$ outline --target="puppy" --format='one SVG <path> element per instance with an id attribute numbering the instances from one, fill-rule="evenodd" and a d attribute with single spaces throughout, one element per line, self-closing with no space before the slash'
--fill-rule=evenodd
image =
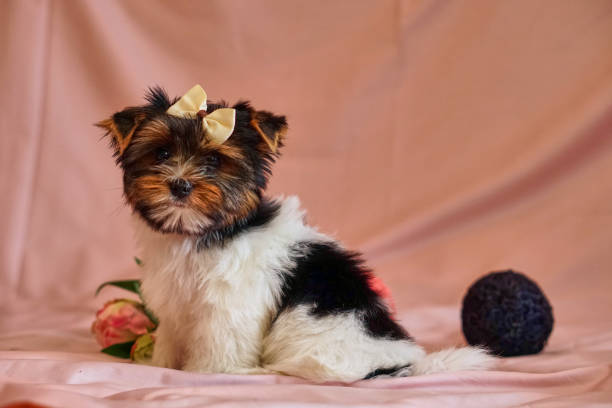
<path id="1" fill-rule="evenodd" d="M 404 376 L 454 370 L 483 369 L 490 366 L 493 360 L 485 351 L 475 348 L 450 349 L 427 355 L 393 319 L 387 306 L 370 285 L 371 275 L 357 253 L 344 249 L 341 244 L 306 224 L 297 197 L 273 199 L 263 196 L 272 167 L 283 144 L 287 128 L 285 117 L 254 109 L 248 102 L 240 102 L 229 109 L 225 104 L 207 104 L 205 92 L 197 85 L 181 99 L 170 100 L 163 89 L 153 88 L 145 95 L 146 105 L 127 108 L 98 123 L 107 132 L 118 164 L 122 170 L 125 199 L 131 208 L 144 266 L 142 291 L 148 306 L 160 319 L 152 363 L 159 366 L 206 373 L 280 373 L 317 381 L 352 381 L 381 376 Z"/>

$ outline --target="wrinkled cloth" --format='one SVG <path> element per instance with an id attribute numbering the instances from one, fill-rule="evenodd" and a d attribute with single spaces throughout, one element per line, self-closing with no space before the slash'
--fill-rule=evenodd
<path id="1" fill-rule="evenodd" d="M 339 406 L 604 406 L 612 403 L 612 114 L 612 1 L 520 0 L 511 2 L 422 0 L 338 1 L 118 1 L 6 0 L 1 3 L 0 198 L 0 405 L 27 400 L 54 407 Z M 126 295 L 110 288 L 94 299 L 94 290 L 103 280 L 139 278 L 128 210 L 122 203 L 121 175 L 96 123 L 126 106 L 140 104 L 146 87 L 159 84 L 178 97 L 196 82 L 206 87 L 210 101 L 250 99 L 256 108 L 287 115 L 290 129 L 269 187 L 269 194 L 297 194 L 308 211 L 308 221 L 341 239 L 348 248 L 358 249 L 393 293 L 398 318 L 415 339 L 431 350 L 463 343 L 459 317 L 460 300 L 471 283 L 489 271 L 512 268 L 527 274 L 544 290 L 554 308 L 555 326 L 548 347 L 540 355 L 506 359 L 494 371 L 453 373 L 342 384 L 314 385 L 291 377 L 196 374 L 126 363 L 100 353 L 89 328 L 97 310 L 108 299 Z"/>
<path id="2" fill-rule="evenodd" d="M 315 385 L 294 377 L 267 375 L 198 374 L 131 363 L 102 354 L 87 328 L 94 310 L 85 308 L 36 310 L 34 303 L 26 311 L 8 310 L 12 318 L 4 319 L 0 332 L 0 404 L 20 400 L 34 401 L 56 407 L 165 407 L 234 406 L 241 407 L 264 406 L 293 407 L 332 406 L 373 406 L 377 407 L 432 406 L 438 407 L 469 406 L 501 407 L 528 404 L 532 406 L 581 406 L 612 401 L 612 382 L 610 372 L 612 365 L 612 330 L 596 331 L 588 325 L 567 325 L 559 328 L 545 352 L 539 355 L 504 359 L 495 370 L 488 372 L 469 371 L 402 378 L 368 380 L 349 384 L 334 383 Z M 456 326 L 457 310 L 453 307 L 424 307 L 410 310 L 409 326 L 415 336 L 428 339 L 427 346 L 434 349 L 434 343 L 453 344 L 458 334 Z M 437 330 L 440 324 L 445 330 Z"/>

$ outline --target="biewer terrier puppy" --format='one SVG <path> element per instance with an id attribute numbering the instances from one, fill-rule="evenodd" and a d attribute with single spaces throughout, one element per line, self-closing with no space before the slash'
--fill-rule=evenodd
<path id="1" fill-rule="evenodd" d="M 286 117 L 255 109 L 247 102 L 240 102 L 229 108 L 224 104 L 207 104 L 204 90 L 198 85 L 181 98 L 171 101 L 163 89 L 155 88 L 146 93 L 146 105 L 127 108 L 96 124 L 107 131 L 119 166 L 123 172 L 124 196 L 132 208 L 144 269 L 142 292 L 148 306 L 160 319 L 152 363 L 159 366 L 208 373 L 283 373 L 319 382 L 334 380 L 347 382 L 381 376 L 404 376 L 444 371 L 487 368 L 494 361 L 484 350 L 468 347 L 427 354 L 392 317 L 388 307 L 371 285 L 372 276 L 357 253 L 344 249 L 341 244 L 306 224 L 297 198 L 273 199 L 264 196 L 272 164 L 279 155 L 287 129 Z"/>

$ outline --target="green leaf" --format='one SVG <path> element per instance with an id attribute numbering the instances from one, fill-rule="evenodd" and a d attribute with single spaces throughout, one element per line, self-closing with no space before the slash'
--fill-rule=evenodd
<path id="1" fill-rule="evenodd" d="M 119 343 L 115 344 L 105 348 L 100 351 L 109 355 L 121 358 L 128 359 L 130 358 L 130 352 L 133 345 L 135 341 L 129 341 L 131 342 Z"/>
<path id="2" fill-rule="evenodd" d="M 95 295 L 97 296 L 102 289 L 106 286 L 113 286 L 121 288 L 137 294 L 141 297 L 140 286 L 140 280 L 121 280 L 119 281 L 112 281 L 106 282 L 100 285 L 97 289 Z"/>
<path id="3" fill-rule="evenodd" d="M 142 260 L 137 257 L 134 257 L 134 259 L 135 263 L 139 266 L 142 266 L 143 263 Z"/>

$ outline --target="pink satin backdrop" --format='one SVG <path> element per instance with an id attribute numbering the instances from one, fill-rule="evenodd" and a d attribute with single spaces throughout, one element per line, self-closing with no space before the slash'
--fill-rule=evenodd
<path id="1" fill-rule="evenodd" d="M 0 351 L 0 403 L 42 395 L 37 401 L 64 406 L 129 406 L 130 399 L 145 399 L 173 388 L 188 405 L 188 395 L 216 395 L 214 384 L 235 384 L 235 404 L 249 406 L 244 398 L 254 394 L 280 406 L 345 403 L 388 406 L 414 404 L 505 406 L 531 403 L 549 407 L 568 400 L 567 407 L 612 400 L 612 0 L 427 1 L 421 0 L 335 1 L 116 1 L 6 0 L 0 3 L 1 109 L 0 120 Z M 495 373 L 467 373 L 361 383 L 355 389 L 315 387 L 279 377 L 204 376 L 123 364 L 99 354 L 87 327 L 97 305 L 121 292 L 110 291 L 95 300 L 92 293 L 102 280 L 137 277 L 128 210 L 121 203 L 121 176 L 100 133 L 92 124 L 125 106 L 140 103 L 146 87 L 159 83 L 173 95 L 180 95 L 196 83 L 203 84 L 211 100 L 249 98 L 256 107 L 288 115 L 290 130 L 282 157 L 275 167 L 269 193 L 299 195 L 311 222 L 361 251 L 393 292 L 401 321 L 416 338 L 431 348 L 462 343 L 458 313 L 461 296 L 475 279 L 491 270 L 509 268 L 524 271 L 541 285 L 553 304 L 557 324 L 546 352 L 539 356 L 505 360 Z M 150 382 L 122 384 L 113 374 L 152 377 Z M 87 370 L 107 373 L 95 378 L 77 376 Z"/>

